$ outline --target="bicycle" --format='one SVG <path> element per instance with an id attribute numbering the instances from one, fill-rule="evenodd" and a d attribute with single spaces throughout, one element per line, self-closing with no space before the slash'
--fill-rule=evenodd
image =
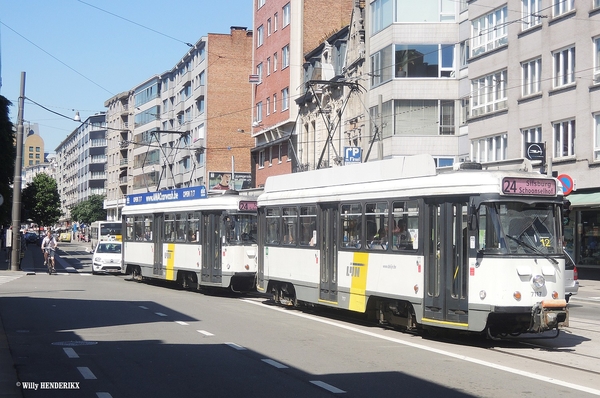
<path id="1" fill-rule="evenodd" d="M 48 274 L 50 275 L 56 272 L 54 264 L 54 249 L 50 248 L 45 248 L 44 251 L 44 259 L 45 257 L 44 266 L 48 268 L 47 269 Z"/>

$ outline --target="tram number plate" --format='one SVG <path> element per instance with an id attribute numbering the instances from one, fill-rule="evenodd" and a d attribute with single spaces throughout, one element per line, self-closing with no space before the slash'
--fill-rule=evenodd
<path id="1" fill-rule="evenodd" d="M 556 195 L 556 182 L 550 179 L 530 178 L 524 178 L 504 177 L 502 181 L 502 194 L 519 195 L 548 196 L 552 196 Z"/>

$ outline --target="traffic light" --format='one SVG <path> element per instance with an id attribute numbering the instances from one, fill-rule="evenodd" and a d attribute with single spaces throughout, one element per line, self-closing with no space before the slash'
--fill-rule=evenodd
<path id="1" fill-rule="evenodd" d="M 563 225 L 568 225 L 570 221 L 570 217 L 571 208 L 570 210 L 571 204 L 572 203 L 568 200 L 564 200 L 563 205 Z"/>

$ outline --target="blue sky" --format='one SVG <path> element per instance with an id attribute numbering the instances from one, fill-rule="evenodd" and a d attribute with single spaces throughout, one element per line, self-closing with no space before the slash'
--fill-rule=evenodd
<path id="1" fill-rule="evenodd" d="M 2 85 L 0 94 L 14 103 L 9 112 L 11 119 L 16 125 L 21 71 L 26 72 L 25 96 L 43 106 L 63 115 L 73 116 L 78 110 L 82 119 L 105 110 L 103 103 L 114 95 L 132 88 L 149 77 L 171 69 L 190 48 L 184 43 L 194 43 L 209 33 L 229 33 L 231 26 L 244 26 L 252 29 L 252 0 L 178 0 L 174 1 L 142 0 L 0 0 L 0 53 Z M 27 100 L 24 107 L 24 121 L 39 124 L 39 132 L 45 143 L 45 151 L 53 153 L 58 145 L 79 125 L 75 122 L 54 114 Z"/>

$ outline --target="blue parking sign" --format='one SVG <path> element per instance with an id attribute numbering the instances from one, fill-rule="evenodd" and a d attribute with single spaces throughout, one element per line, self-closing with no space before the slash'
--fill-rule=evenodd
<path id="1" fill-rule="evenodd" d="M 344 150 L 344 161 L 346 164 L 351 163 L 361 163 L 362 159 L 362 148 L 360 147 L 345 147 Z"/>

